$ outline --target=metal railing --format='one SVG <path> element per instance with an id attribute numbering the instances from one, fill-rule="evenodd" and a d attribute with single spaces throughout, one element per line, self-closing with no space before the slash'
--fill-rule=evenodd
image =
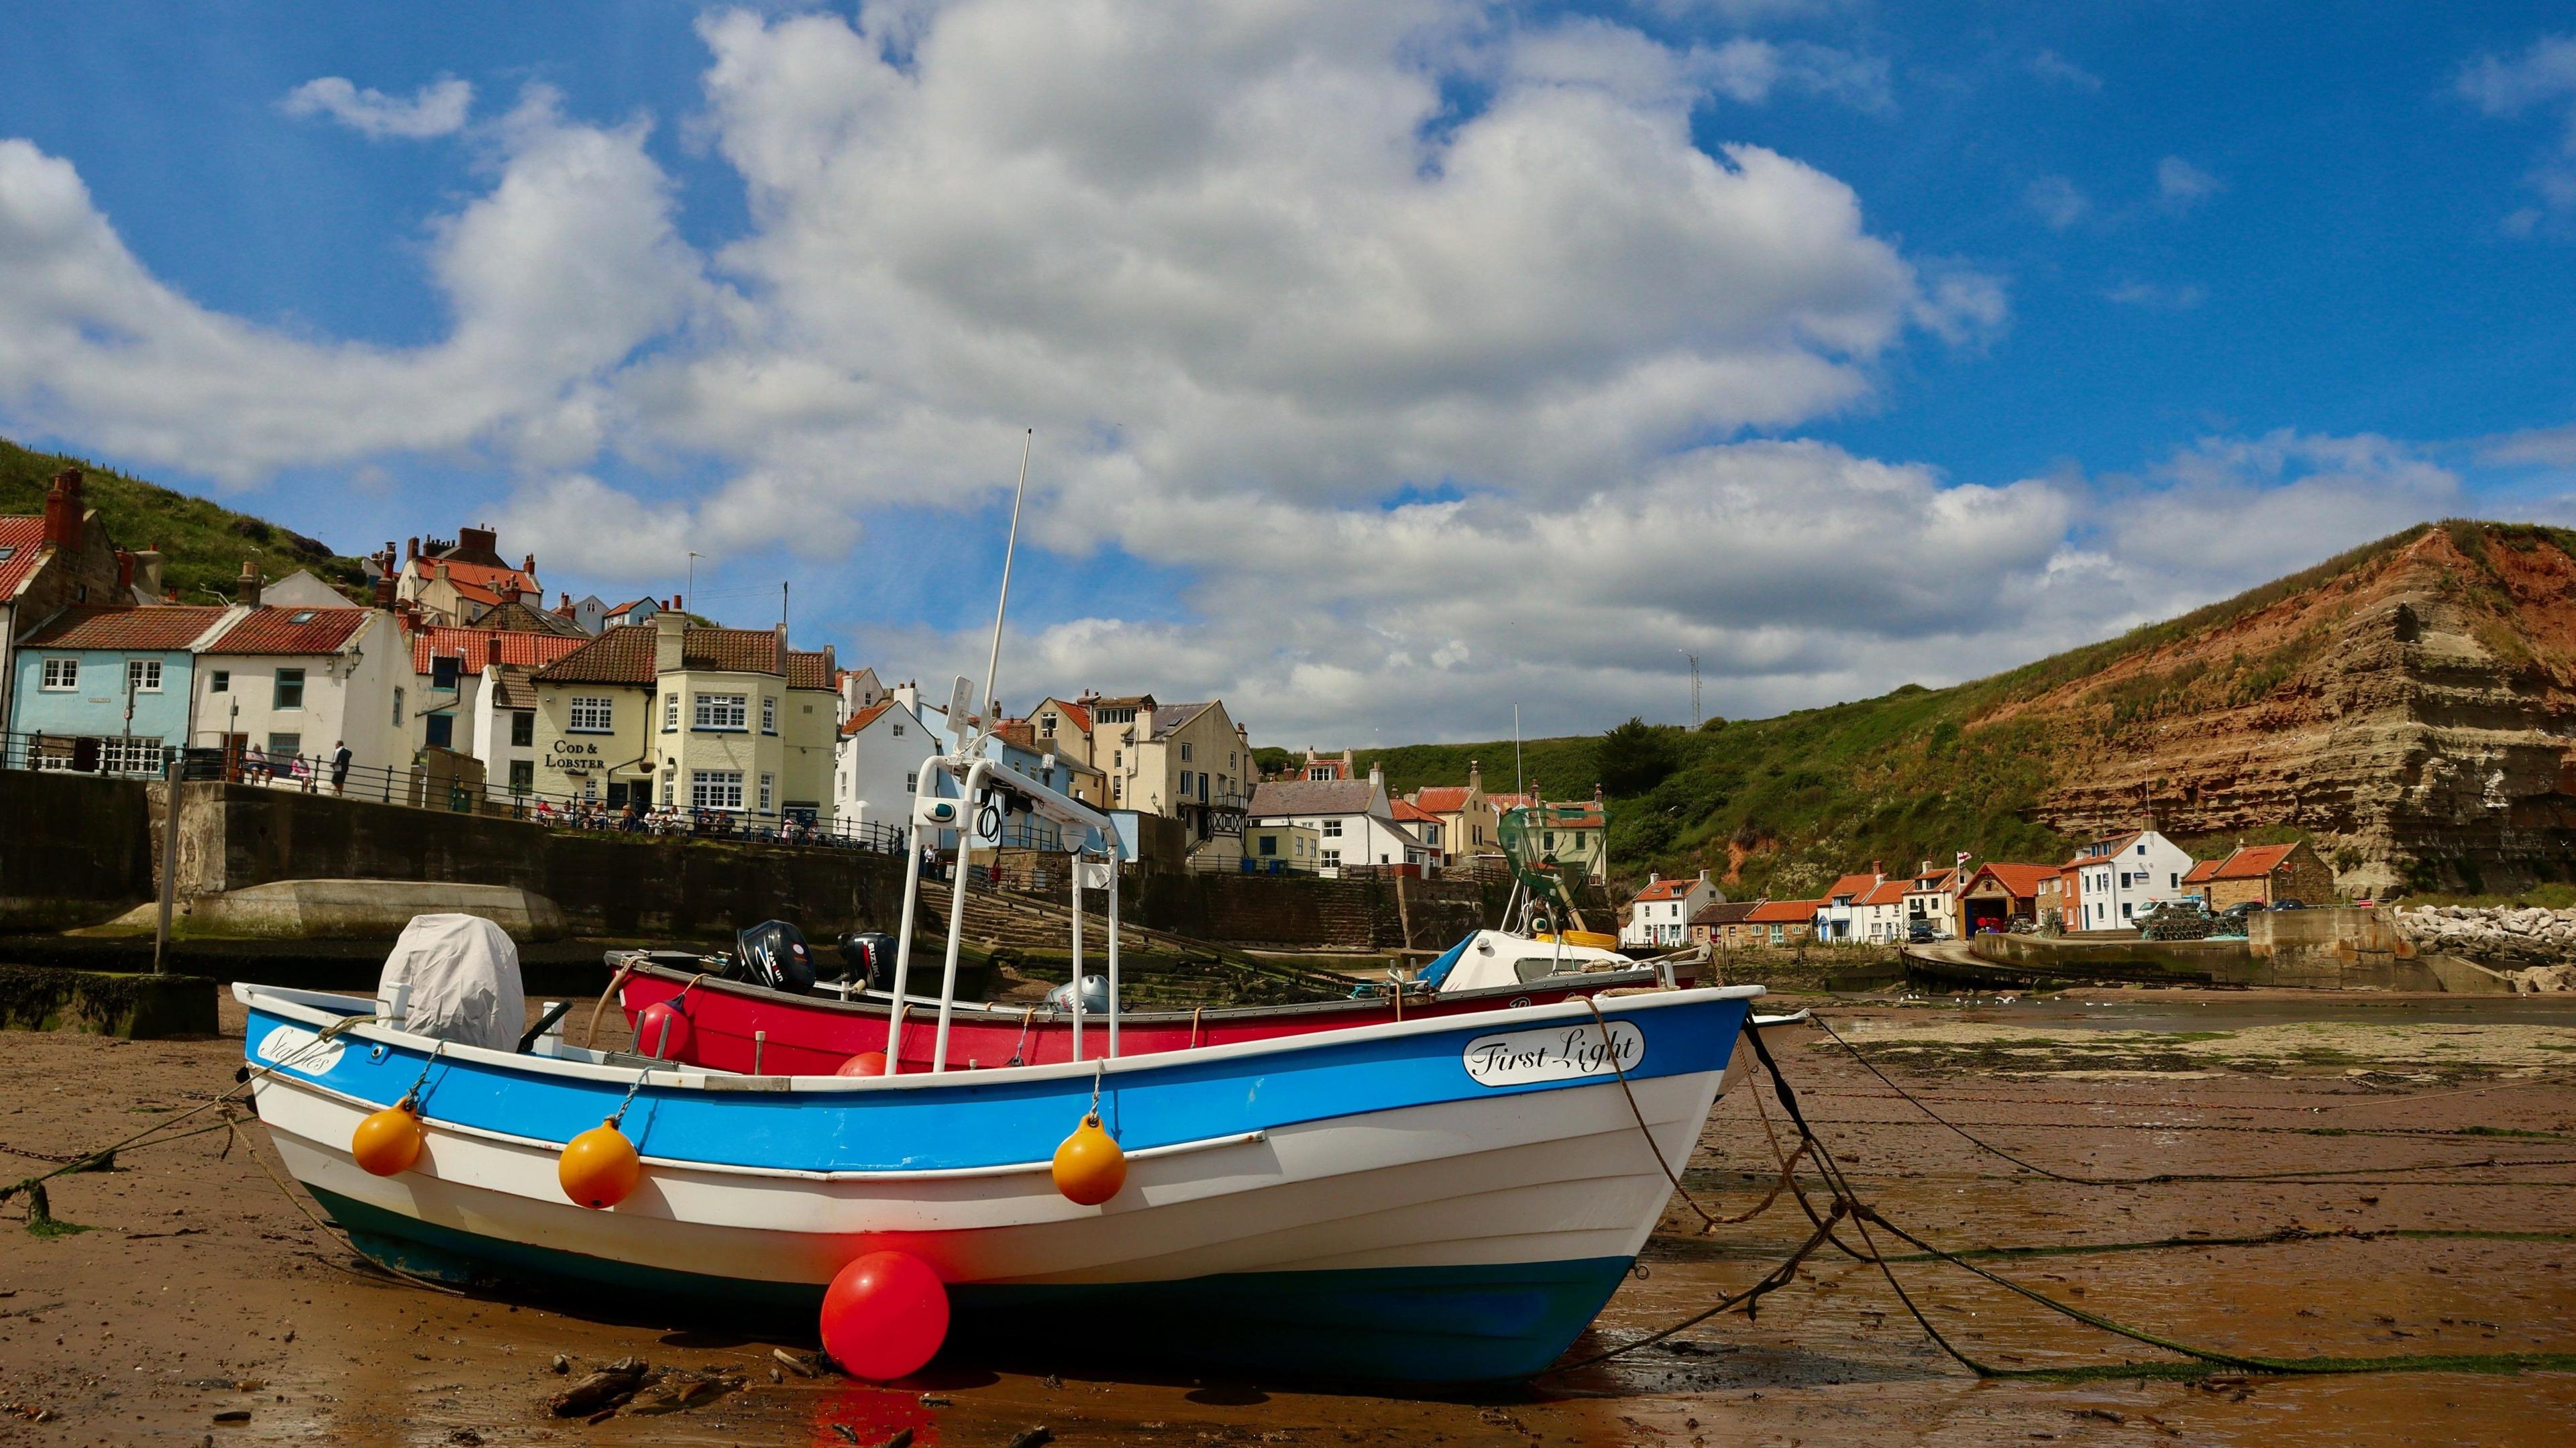
<path id="1" fill-rule="evenodd" d="M 179 751 L 179 778 L 521 821 L 542 827 L 624 834 L 759 842 L 904 854 L 908 846 L 905 830 L 879 822 L 820 821 L 806 812 L 624 803 L 613 808 L 602 798 L 478 781 L 429 764 L 336 766 L 328 756 L 269 754 L 257 748 L 191 747 Z M 0 768 L 155 780 L 163 776 L 172 749 L 158 738 L 47 733 L 0 733 Z"/>

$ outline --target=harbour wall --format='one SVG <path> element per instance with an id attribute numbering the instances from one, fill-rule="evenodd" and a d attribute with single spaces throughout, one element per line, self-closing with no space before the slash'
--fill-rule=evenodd
<path id="1" fill-rule="evenodd" d="M 2000 965 L 2080 976 L 2092 971 L 2129 976 L 2204 977 L 2215 984 L 2261 987 L 2512 993 L 2513 983 L 2494 971 L 2453 955 L 2420 951 L 2375 907 L 2331 907 L 2251 915 L 2246 939 L 2181 941 L 2113 940 L 2001 935 L 1978 935 L 1971 946 L 1977 957 Z"/>

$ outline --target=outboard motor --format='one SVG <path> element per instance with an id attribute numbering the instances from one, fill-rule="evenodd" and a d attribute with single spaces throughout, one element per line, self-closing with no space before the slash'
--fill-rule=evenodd
<path id="1" fill-rule="evenodd" d="M 737 953 L 748 981 L 767 988 L 793 994 L 810 993 L 816 981 L 816 972 L 807 943 L 797 927 L 782 920 L 768 920 L 737 934 Z"/>
<path id="2" fill-rule="evenodd" d="M 1106 1015 L 1110 1005 L 1108 983 L 1105 975 L 1087 974 L 1080 979 L 1082 1009 L 1086 1015 Z M 1073 1007 L 1074 983 L 1069 982 L 1052 989 L 1045 998 L 1046 1007 L 1060 1014 L 1070 1015 Z"/>
<path id="3" fill-rule="evenodd" d="M 884 991 L 892 990 L 897 943 L 893 936 L 880 932 L 844 932 L 836 942 L 849 977 L 861 980 L 868 989 Z"/>

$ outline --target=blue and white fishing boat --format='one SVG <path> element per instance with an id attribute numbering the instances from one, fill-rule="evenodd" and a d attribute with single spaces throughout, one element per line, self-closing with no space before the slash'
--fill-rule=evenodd
<path id="1" fill-rule="evenodd" d="M 481 998 L 505 1002 L 507 1027 L 467 1043 L 398 987 L 374 1000 L 241 984 L 257 1108 L 286 1166 L 369 1256 L 409 1272 L 465 1282 L 551 1283 L 673 1320 L 691 1307 L 810 1324 L 837 1274 L 870 1253 L 908 1253 L 937 1273 L 958 1333 L 1285 1375 L 1453 1382 L 1527 1376 L 1572 1345 L 1633 1266 L 1707 1120 L 1759 986 L 1664 989 L 1127 1057 L 1119 1055 L 1114 825 L 1087 804 L 994 766 L 967 721 L 997 717 L 989 678 L 981 711 L 961 678 L 950 713 L 958 746 L 922 769 L 913 814 L 915 853 L 929 830 L 961 830 L 1003 790 L 1051 821 L 1109 898 L 1108 1006 L 1092 1059 L 986 1070 L 947 1060 L 965 888 L 954 891 L 931 1070 L 897 1075 L 746 1075 L 576 1047 L 533 1032 L 518 1043 L 515 969 Z M 1058 1145 L 1095 1115 L 1124 1167 L 1097 1205 L 1064 1183 Z M 630 1183 L 606 1210 L 575 1201 L 571 1160 L 609 1122 Z M 908 999 L 918 875 L 905 901 L 893 998 Z M 368 1133 L 392 1119 L 403 1151 Z"/>

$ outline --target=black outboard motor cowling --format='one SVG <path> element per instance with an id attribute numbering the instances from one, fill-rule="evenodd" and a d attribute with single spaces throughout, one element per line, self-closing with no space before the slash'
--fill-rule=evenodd
<path id="1" fill-rule="evenodd" d="M 897 943 L 892 935 L 871 931 L 847 931 L 839 937 L 838 948 L 850 978 L 861 980 L 868 989 L 887 991 L 892 989 L 894 964 Z"/>
<path id="2" fill-rule="evenodd" d="M 737 954 L 748 979 L 755 984 L 787 993 L 800 994 L 811 993 L 817 978 L 811 954 L 800 929 L 788 922 L 771 919 L 737 934 Z"/>

